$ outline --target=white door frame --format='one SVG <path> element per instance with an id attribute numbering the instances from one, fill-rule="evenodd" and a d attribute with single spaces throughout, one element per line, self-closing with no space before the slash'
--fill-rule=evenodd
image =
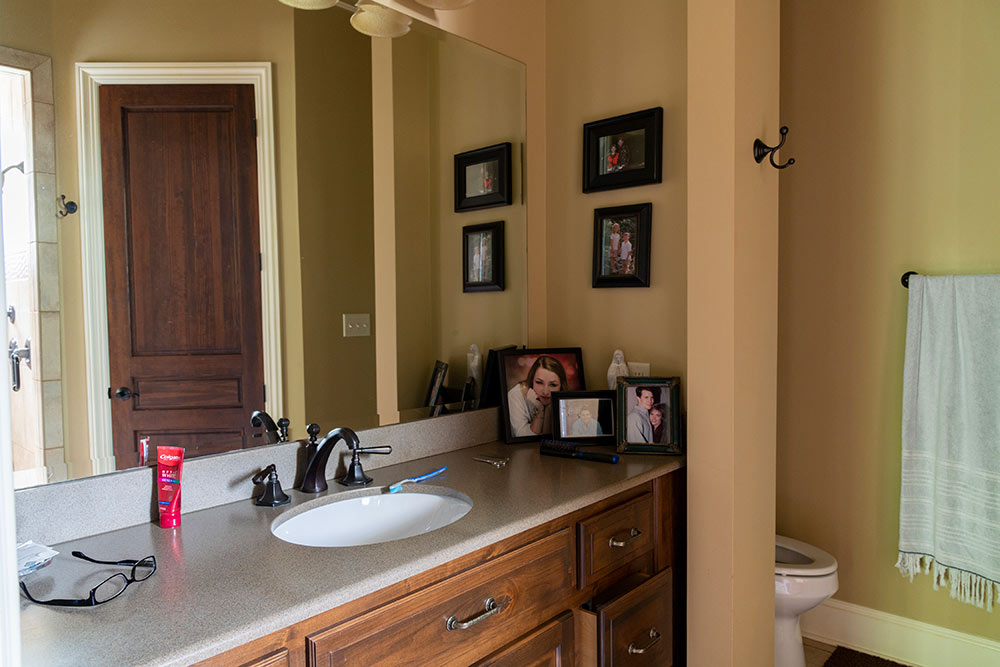
<path id="1" fill-rule="evenodd" d="M 253 84 L 257 124 L 257 164 L 260 241 L 262 255 L 261 298 L 264 368 L 267 397 L 265 409 L 276 415 L 283 413 L 283 398 L 278 270 L 278 238 L 271 64 L 265 62 L 209 63 L 76 63 L 77 138 L 79 159 L 81 244 L 90 449 L 94 475 L 115 470 L 110 406 L 107 393 L 110 386 L 103 217 L 102 173 L 101 168 L 99 87 L 103 85 L 148 84 Z"/>

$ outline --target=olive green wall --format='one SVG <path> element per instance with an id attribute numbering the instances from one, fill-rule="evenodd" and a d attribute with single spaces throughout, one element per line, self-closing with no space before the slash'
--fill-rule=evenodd
<path id="1" fill-rule="evenodd" d="M 305 418 L 327 430 L 343 423 L 362 429 L 378 425 L 375 409 L 375 336 L 345 338 L 342 334 L 342 313 L 375 313 L 374 277 L 371 39 L 353 30 L 344 11 L 295 11 L 295 110 L 297 131 L 299 234 L 303 315 L 303 337 Z"/>
<path id="2" fill-rule="evenodd" d="M 929 274 L 1000 272 L 1000 201 L 996 196 L 1000 129 L 996 117 L 1000 99 L 1000 4 L 985 0 L 798 2 L 782 2 L 781 59 L 781 121 L 792 128 L 782 157 L 795 156 L 796 164 L 780 174 L 779 384 L 777 474 L 777 531 L 827 549 L 839 560 L 840 586 L 836 599 L 964 632 L 1000 640 L 996 616 L 953 600 L 945 590 L 934 592 L 929 575 L 908 582 L 894 568 L 898 537 L 901 394 L 907 292 L 900 284 L 900 275 L 909 269 Z"/>

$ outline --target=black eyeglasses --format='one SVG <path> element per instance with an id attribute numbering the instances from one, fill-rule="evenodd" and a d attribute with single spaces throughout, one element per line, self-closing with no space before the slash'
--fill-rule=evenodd
<path id="1" fill-rule="evenodd" d="M 120 573 L 114 574 L 90 590 L 88 598 L 84 599 L 64 599 L 38 600 L 31 596 L 23 582 L 19 582 L 20 588 L 28 599 L 36 604 L 59 606 L 94 606 L 110 601 L 117 597 L 132 583 L 147 580 L 156 570 L 156 561 L 154 556 L 148 556 L 140 560 L 105 561 L 93 559 L 78 551 L 73 551 L 72 556 L 96 564 L 131 567 L 130 577 Z"/>

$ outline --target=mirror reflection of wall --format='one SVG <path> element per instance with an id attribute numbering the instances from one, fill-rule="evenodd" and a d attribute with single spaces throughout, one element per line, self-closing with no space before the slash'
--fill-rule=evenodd
<path id="1" fill-rule="evenodd" d="M 278 247 L 261 250 L 278 254 L 284 405 L 271 411 L 291 418 L 291 437 L 304 437 L 305 423 L 315 421 L 325 429 L 340 425 L 362 428 L 388 422 L 376 407 L 383 390 L 391 392 L 398 410 L 420 405 L 436 358 L 450 361 L 453 370 L 447 384 L 461 387 L 466 374 L 465 353 L 473 342 L 481 348 L 525 341 L 525 209 L 520 195 L 518 154 L 524 142 L 524 67 L 520 63 L 421 24 L 391 44 L 396 49 L 389 72 L 372 70 L 372 40 L 351 29 L 346 11 L 294 11 L 274 0 L 183 0 L 139 6 L 128 0 L 3 0 L 0 45 L 51 56 L 56 130 L 55 190 L 75 200 L 79 194 L 74 66 L 77 62 L 271 62 L 273 67 L 278 233 Z M 62 425 L 68 478 L 91 474 L 82 288 L 81 235 L 78 215 L 58 222 L 61 317 Z M 515 205 L 461 216 L 450 211 L 453 153 L 508 140 L 515 145 Z M 398 157 L 391 173 L 397 195 L 396 265 L 376 264 L 372 227 L 377 167 L 373 158 L 373 83 L 388 74 L 397 99 L 391 111 Z M 502 218 L 508 221 L 508 254 L 508 290 L 494 294 L 462 295 L 461 225 Z M 344 338 L 343 313 L 376 313 L 375 275 L 392 269 L 398 294 L 397 372 L 393 381 L 376 382 L 376 337 Z"/>

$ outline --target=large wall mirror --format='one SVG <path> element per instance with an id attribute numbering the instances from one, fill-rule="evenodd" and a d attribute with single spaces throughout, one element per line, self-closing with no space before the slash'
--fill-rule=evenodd
<path id="1" fill-rule="evenodd" d="M 482 350 L 526 342 L 526 215 L 522 179 L 525 132 L 525 69 L 519 62 L 417 21 L 402 38 L 369 38 L 351 29 L 348 11 L 295 11 L 274 0 L 186 0 L 138 5 L 130 0 L 0 0 L 0 69 L 23 77 L 3 81 L 3 107 L 30 111 L 3 115 L 3 123 L 21 122 L 34 137 L 35 154 L 5 179 L 4 239 L 13 228 L 24 238 L 24 252 L 39 274 L 25 296 L 11 291 L 15 256 L 5 257 L 7 296 L 19 313 L 6 339 L 31 340 L 33 364 L 21 363 L 21 388 L 13 396 L 12 436 L 21 461 L 20 487 L 122 469 L 138 463 L 131 454 L 96 462 L 93 431 L 94 401 L 167 406 L 159 425 L 145 427 L 152 444 L 188 444 L 196 455 L 262 444 L 249 423 L 248 412 L 266 407 L 273 417 L 288 416 L 292 438 L 305 437 L 305 426 L 370 428 L 430 414 L 421 408 L 437 361 L 449 363 L 448 387 L 461 389 L 470 371 L 465 360 L 471 344 Z M 89 324 L 84 292 L 90 274 L 80 213 L 57 217 L 56 198 L 60 193 L 88 208 L 80 178 L 90 166 L 80 159 L 77 63 L 272 63 L 274 240 L 260 237 L 260 251 L 276 269 L 274 321 L 281 378 L 266 378 L 274 391 L 267 405 L 260 389 L 222 381 L 220 372 L 203 370 L 196 380 L 167 385 L 114 376 L 114 358 L 106 370 L 111 396 L 94 396 L 95 372 L 87 356 Z M 506 142 L 512 145 L 512 201 L 511 205 L 455 213 L 454 154 Z M 238 267 L 215 273 L 176 268 L 172 253 L 196 267 L 206 256 L 198 244 L 153 236 L 142 259 L 127 246 L 128 271 L 109 263 L 108 284 L 129 282 L 143 271 L 154 292 L 172 292 L 157 281 L 184 277 L 179 290 L 207 281 L 202 275 L 232 275 Z M 463 292 L 463 227 L 504 221 L 505 283 L 503 291 Z M 160 340 L 176 358 L 204 352 L 207 308 L 178 321 L 167 303 L 143 302 L 142 343 L 131 343 L 133 354 Z M 177 186 L 154 173 L 161 146 L 154 144 L 125 207 L 136 208 L 145 194 L 156 210 L 157 187 L 176 195 Z M 206 425 L 187 415 L 184 401 L 240 410 L 239 426 Z M 164 123 L 154 115 L 133 120 L 123 111 L 136 105 L 123 97 L 116 112 L 128 129 L 115 131 L 156 133 Z M 370 336 L 345 336 L 344 315 L 370 315 Z M 133 436 L 106 435 L 105 451 L 135 451 L 140 428 Z M 220 326 L 221 348 L 242 338 Z M 7 207 L 8 199 L 30 200 L 33 191 L 39 204 Z M 119 385 L 140 396 L 114 396 Z M 13 96 L 21 85 L 28 93 L 19 104 Z M 223 141 L 222 156 L 236 152 Z M 176 111 L 174 102 L 156 108 Z"/>

